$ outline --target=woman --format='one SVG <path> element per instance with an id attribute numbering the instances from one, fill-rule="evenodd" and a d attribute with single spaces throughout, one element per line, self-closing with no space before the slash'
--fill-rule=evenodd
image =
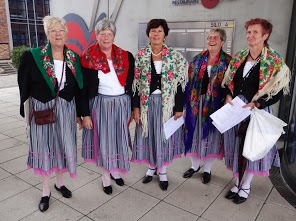
<path id="1" fill-rule="evenodd" d="M 191 157 L 192 167 L 183 174 L 183 178 L 188 178 L 200 170 L 200 161 L 204 159 L 204 164 L 202 182 L 205 184 L 211 181 L 211 169 L 213 161 L 216 158 L 222 161 L 223 155 L 222 135 L 213 125 L 209 116 L 223 105 L 222 100 L 224 96 L 221 85 L 224 75 L 224 73 L 227 69 L 231 56 L 225 53 L 222 49 L 222 47 L 226 40 L 226 32 L 222 29 L 211 29 L 207 38 L 207 49 L 194 57 L 189 69 L 189 80 L 185 92 L 185 105 L 186 109 L 184 141 L 185 147 L 185 155 Z"/>
<path id="2" fill-rule="evenodd" d="M 40 174 L 43 178 L 43 192 L 39 207 L 40 211 L 43 212 L 47 210 L 49 206 L 49 199 L 51 194 L 50 187 L 50 173 L 56 172 L 56 182 L 54 186 L 57 191 L 61 192 L 64 197 L 69 198 L 73 195 L 63 184 L 62 176 L 64 172 L 69 172 L 71 177 L 76 177 L 77 148 L 76 133 L 76 108 L 78 112 L 80 88 L 81 90 L 83 83 L 79 56 L 65 46 L 67 35 L 67 28 L 65 20 L 55 17 L 47 16 L 43 19 L 44 25 L 44 29 L 49 43 L 43 47 L 38 48 L 34 48 L 23 54 L 18 72 L 18 82 L 20 91 L 21 103 L 20 111 L 21 115 L 29 120 L 29 152 L 27 164 L 29 168 L 33 169 L 35 174 Z M 56 107 L 55 109 L 56 119 L 55 123 L 41 125 L 37 124 L 35 116 L 32 112 L 46 110 L 54 106 L 56 101 Z M 24 102 L 26 109 L 26 114 L 24 110 Z"/>
<path id="3" fill-rule="evenodd" d="M 237 95 L 247 104 L 242 107 L 252 109 L 255 107 L 271 112 L 271 105 L 275 103 L 281 98 L 283 94 L 287 94 L 289 89 L 290 71 L 284 62 L 283 58 L 269 46 L 267 42 L 272 31 L 272 24 L 265 19 L 256 18 L 246 22 L 245 27 L 247 31 L 246 38 L 249 47 L 238 52 L 233 58 L 230 63 L 222 84 L 226 89 L 226 102 L 232 104 L 231 100 Z M 267 176 L 272 165 L 276 166 L 280 166 L 280 158 L 275 144 L 272 148 L 262 159 L 252 162 L 243 158 L 241 154 L 247 126 L 249 119 L 248 119 L 224 133 L 225 163 L 228 169 L 232 170 L 235 177 L 237 177 L 235 186 L 227 193 L 226 198 L 233 199 L 234 203 L 239 204 L 245 202 L 249 195 L 251 182 L 254 175 Z M 238 178 L 239 173 L 240 179 Z"/>
<path id="4" fill-rule="evenodd" d="M 181 54 L 171 47 L 167 46 L 164 42 L 169 30 L 167 23 L 164 19 L 152 19 L 147 25 L 146 33 L 151 43 L 137 53 L 135 60 L 135 79 L 133 83 L 133 91 L 135 92 L 134 105 L 134 118 L 136 122 L 136 130 L 131 162 L 149 164 L 149 168 L 142 182 L 147 183 L 151 181 L 157 166 L 159 174 L 159 185 L 162 190 L 167 190 L 168 186 L 168 181 L 166 173 L 166 166 L 175 158 L 180 157 L 182 150 L 182 141 L 181 134 L 182 130 L 180 127 L 167 141 L 164 136 L 163 123 L 173 116 L 175 120 L 183 116 L 184 91 L 187 80 L 187 62 Z"/>
<path id="5" fill-rule="evenodd" d="M 118 172 L 126 174 L 129 170 L 128 150 L 130 141 L 129 136 L 128 122 L 131 116 L 131 107 L 132 85 L 134 74 L 134 59 L 132 54 L 118 47 L 114 43 L 116 31 L 115 25 L 111 20 L 103 19 L 96 25 L 95 29 L 97 42 L 88 48 L 81 56 L 81 61 L 84 80 L 83 101 L 83 108 L 82 113 L 83 119 L 82 156 L 86 162 L 92 162 L 102 169 L 102 182 L 103 190 L 107 195 L 112 194 L 112 189 L 110 177 L 115 180 L 117 185 L 121 186 L 125 185 L 123 179 L 119 176 Z"/>

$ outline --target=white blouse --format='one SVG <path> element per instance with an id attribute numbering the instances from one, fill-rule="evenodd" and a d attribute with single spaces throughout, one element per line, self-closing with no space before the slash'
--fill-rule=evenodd
<path id="1" fill-rule="evenodd" d="M 98 71 L 99 85 L 98 89 L 98 93 L 105 95 L 113 95 L 113 96 L 117 95 L 121 95 L 125 93 L 125 91 L 124 86 L 121 85 L 116 74 L 113 64 L 112 60 L 109 60 L 107 59 L 110 70 L 110 72 L 105 74 L 100 70 Z"/>
<path id="2" fill-rule="evenodd" d="M 60 89 L 61 90 L 63 89 L 66 81 L 66 64 L 65 62 L 63 73 L 64 71 L 62 82 L 59 81 L 61 81 L 62 71 L 63 65 L 63 61 L 59 60 L 54 60 L 54 67 L 56 78 L 57 78 L 58 86 L 61 84 Z"/>

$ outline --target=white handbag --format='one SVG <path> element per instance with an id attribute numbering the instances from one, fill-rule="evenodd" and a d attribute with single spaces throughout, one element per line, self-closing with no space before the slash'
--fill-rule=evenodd
<path id="1" fill-rule="evenodd" d="M 251 118 L 247 130 L 244 145 L 243 152 L 243 156 L 251 161 L 262 159 L 270 150 L 275 144 L 281 135 L 285 133 L 283 127 L 288 125 L 285 122 L 262 109 L 260 110 L 255 107 L 252 111 Z"/>

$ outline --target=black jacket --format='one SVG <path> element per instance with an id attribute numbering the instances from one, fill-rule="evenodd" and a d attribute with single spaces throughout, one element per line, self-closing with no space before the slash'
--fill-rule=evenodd
<path id="1" fill-rule="evenodd" d="M 30 97 L 32 97 L 44 103 L 45 103 L 55 98 L 52 94 L 50 89 L 47 84 L 41 72 L 40 72 L 31 52 L 27 50 L 22 56 L 20 60 L 20 65 L 18 71 L 18 82 L 20 94 L 20 113 L 24 118 L 24 102 Z M 66 80 L 64 88 L 59 93 L 59 97 L 60 97 L 70 102 L 75 96 L 77 114 L 79 114 L 81 105 L 80 95 L 81 91 L 78 86 L 77 82 L 71 70 L 66 66 Z"/>

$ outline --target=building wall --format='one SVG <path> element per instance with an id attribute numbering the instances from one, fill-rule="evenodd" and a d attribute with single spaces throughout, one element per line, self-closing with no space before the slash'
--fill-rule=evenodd
<path id="1" fill-rule="evenodd" d="M 259 17 L 269 20 L 273 24 L 274 28 L 269 41 L 270 46 L 280 53 L 284 58 L 286 53 L 291 17 L 293 0 L 220 0 L 219 4 L 212 9 L 205 8 L 202 4 L 184 5 L 176 6 L 172 4 L 172 0 L 123 0 L 121 7 L 116 20 L 117 32 L 115 42 L 118 46 L 130 51 L 134 54 L 138 51 L 138 24 L 147 22 L 153 18 L 163 18 L 170 22 L 203 21 L 226 20 L 235 20 L 235 28 L 233 42 L 233 51 L 234 53 L 241 49 L 247 47 L 245 36 L 246 32 L 243 26 L 248 19 Z M 65 1 L 55 0 L 51 0 L 51 15 L 62 17 L 69 13 L 75 13 L 81 16 L 89 28 L 91 21 L 91 13 L 92 15 L 95 0 L 69 0 Z M 96 19 L 103 12 L 111 16 L 115 5 L 118 0 L 100 1 L 96 15 Z M 278 108 L 276 104 L 274 112 L 276 116 Z"/>
<path id="2" fill-rule="evenodd" d="M 10 59 L 9 39 L 8 29 L 6 13 L 5 0 L 0 0 L 0 38 L 0 60 L 9 59 Z"/>

